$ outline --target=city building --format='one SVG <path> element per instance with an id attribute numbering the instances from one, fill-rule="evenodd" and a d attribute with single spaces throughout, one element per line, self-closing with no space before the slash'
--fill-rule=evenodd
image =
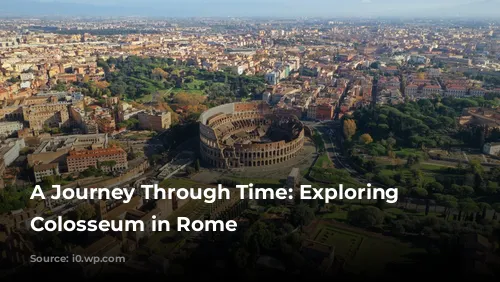
<path id="1" fill-rule="evenodd" d="M 138 115 L 139 125 L 141 129 L 151 130 L 158 131 L 163 131 L 169 129 L 171 125 L 171 112 L 158 112 L 152 111 L 150 112 L 139 112 Z"/>
<path id="2" fill-rule="evenodd" d="M 20 153 L 21 150 L 26 147 L 24 139 L 20 138 L 16 139 L 7 139 L 0 143 L 0 159 L 3 159 L 5 166 L 9 166 L 19 157 Z"/>
<path id="3" fill-rule="evenodd" d="M 23 125 L 22 123 L 17 121 L 12 121 L 14 122 L 0 122 L 0 136 L 7 137 L 8 137 L 15 133 L 19 130 L 21 130 L 23 129 Z"/>
<path id="4" fill-rule="evenodd" d="M 49 164 L 45 164 L 35 165 L 33 168 L 35 180 L 38 183 L 42 181 L 46 177 L 51 176 L 55 176 L 60 175 L 58 163 L 51 163 Z"/>
<path id="5" fill-rule="evenodd" d="M 99 168 L 106 172 L 110 171 L 123 170 L 128 169 L 127 154 L 122 148 L 116 147 L 111 147 L 107 148 L 102 148 L 86 150 L 70 150 L 66 159 L 68 172 L 81 172 L 91 167 Z"/>
<path id="6" fill-rule="evenodd" d="M 500 150 L 500 143 L 486 143 L 483 147 L 483 153 L 494 156 L 499 156 Z"/>
<path id="7" fill-rule="evenodd" d="M 60 136 L 49 138 L 42 138 L 38 146 L 33 153 L 29 154 L 27 158 L 28 160 L 28 164 L 32 166 L 40 164 L 48 164 L 54 162 L 59 163 L 60 167 L 66 167 L 66 157 L 71 150 L 82 150 L 89 149 L 108 148 L 108 134 L 85 134 L 83 135 L 76 135 Z"/>

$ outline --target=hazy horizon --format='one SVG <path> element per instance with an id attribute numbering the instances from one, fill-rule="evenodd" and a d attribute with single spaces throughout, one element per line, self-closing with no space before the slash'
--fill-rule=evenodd
<path id="1" fill-rule="evenodd" d="M 0 0 L 0 16 L 130 16 L 153 17 L 333 17 L 439 17 L 496 18 L 500 18 L 500 0 L 422 0 L 418 1 L 406 0 L 310 0 L 306 1 L 292 0 L 154 0 L 13 0 Z"/>

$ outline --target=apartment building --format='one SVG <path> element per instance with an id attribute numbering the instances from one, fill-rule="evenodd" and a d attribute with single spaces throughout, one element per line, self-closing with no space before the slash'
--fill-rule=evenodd
<path id="1" fill-rule="evenodd" d="M 23 111 L 24 120 L 28 123 L 29 128 L 36 130 L 43 130 L 44 127 L 58 127 L 69 126 L 69 121 L 70 117 L 69 112 L 69 107 L 72 103 L 68 102 L 50 101 L 49 103 L 45 103 L 41 104 L 24 106 Z"/>
<path id="2" fill-rule="evenodd" d="M 157 112 L 151 111 L 153 112 L 141 112 L 138 114 L 139 126 L 143 129 L 158 131 L 162 131 L 168 129 L 171 125 L 171 112 Z"/>
<path id="3" fill-rule="evenodd" d="M 37 183 L 42 182 L 45 177 L 52 176 L 60 175 L 58 163 L 51 163 L 49 164 L 42 164 L 34 166 L 33 168 L 35 180 Z"/>
<path id="4" fill-rule="evenodd" d="M 19 130 L 23 129 L 23 124 L 20 122 L 15 121 L 11 122 L 0 122 L 0 136 L 5 136 L 7 137 L 11 135 Z"/>
<path id="5" fill-rule="evenodd" d="M 24 140 L 25 139 L 19 138 L 17 139 L 8 139 L 0 143 L 0 160 L 4 160 L 3 161 L 6 167 L 10 165 L 18 158 L 20 154 L 20 150 L 26 147 Z"/>
<path id="6" fill-rule="evenodd" d="M 316 113 L 316 119 L 321 120 L 330 120 L 333 118 L 334 112 L 334 107 L 330 104 L 320 104 L 317 106 Z"/>
<path id="7" fill-rule="evenodd" d="M 39 146 L 35 150 L 33 153 L 28 155 L 28 164 L 33 166 L 40 164 L 59 163 L 59 165 L 65 167 L 66 163 L 66 158 L 69 152 L 73 150 L 80 150 L 104 148 L 108 147 L 108 138 L 107 134 L 88 134 L 84 135 L 76 135 L 60 136 L 47 139 L 42 139 Z"/>
<path id="8" fill-rule="evenodd" d="M 98 167 L 104 171 L 108 172 L 110 171 L 123 170 L 128 168 L 127 154 L 122 148 L 116 147 L 112 147 L 108 148 L 104 148 L 89 150 L 84 150 L 78 151 L 74 150 L 70 151 L 66 159 L 67 163 L 68 172 L 81 172 L 85 170 L 90 167 Z"/>

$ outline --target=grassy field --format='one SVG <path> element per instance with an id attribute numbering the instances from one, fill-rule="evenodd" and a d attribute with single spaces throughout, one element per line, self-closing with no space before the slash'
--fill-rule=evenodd
<path id="1" fill-rule="evenodd" d="M 346 221 L 348 212 L 340 209 L 339 211 L 327 213 L 322 215 L 321 218 L 324 219 L 333 219 L 337 221 L 342 222 Z"/>
<path id="2" fill-rule="evenodd" d="M 424 153 L 420 150 L 416 149 L 405 148 L 394 152 L 397 158 L 406 159 L 411 155 L 416 155 L 422 158 L 424 157 Z"/>
<path id="3" fill-rule="evenodd" d="M 411 262 L 407 255 L 418 253 L 424 253 L 426 250 L 412 248 L 411 246 L 390 238 L 385 238 L 379 235 L 361 231 L 357 231 L 351 228 L 346 228 L 332 224 L 318 223 L 311 239 L 335 247 L 335 255 L 345 260 L 345 270 L 349 272 L 353 272 L 358 274 L 375 275 L 381 274 L 385 270 L 387 265 L 391 263 L 402 263 Z"/>
<path id="4" fill-rule="evenodd" d="M 204 85 L 205 81 L 195 79 L 195 80 L 189 83 L 184 84 L 184 87 L 182 88 L 174 88 L 171 90 L 173 94 L 178 93 L 187 93 L 197 95 L 204 95 L 204 92 L 200 88 L 201 85 Z"/>
<path id="5" fill-rule="evenodd" d="M 159 96 L 159 97 L 162 101 L 165 97 L 169 98 L 171 94 L 182 93 L 186 93 L 196 95 L 205 95 L 204 91 L 200 89 L 200 85 L 204 85 L 205 81 L 195 79 L 195 80 L 189 83 L 184 84 L 184 88 L 172 88 L 168 90 L 160 91 Z M 139 102 L 151 102 L 153 97 L 153 94 L 148 94 L 136 100 Z"/>
<path id="6" fill-rule="evenodd" d="M 321 153 L 323 154 L 319 155 L 315 163 L 314 164 L 315 167 L 326 168 L 333 168 L 334 166 L 333 162 L 332 162 L 327 153 Z"/>

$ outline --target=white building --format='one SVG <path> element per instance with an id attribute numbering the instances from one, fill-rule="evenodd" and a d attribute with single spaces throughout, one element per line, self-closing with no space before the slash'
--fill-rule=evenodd
<path id="1" fill-rule="evenodd" d="M 472 88 L 469 91 L 469 95 L 473 97 L 484 97 L 485 93 L 485 90 L 484 89 Z"/>
<path id="2" fill-rule="evenodd" d="M 34 77 L 33 73 L 22 73 L 21 72 L 20 77 L 22 81 L 26 81 L 33 80 L 34 78 Z"/>
<path id="3" fill-rule="evenodd" d="M 409 59 L 410 62 L 416 63 L 420 63 L 425 64 L 429 63 L 429 59 L 427 57 L 420 55 L 411 55 Z"/>
<path id="4" fill-rule="evenodd" d="M 0 122 L 0 136 L 7 136 L 7 137 L 16 132 L 19 130 L 23 129 L 23 124 L 20 122 L 15 121 L 11 122 Z"/>
<path id="5" fill-rule="evenodd" d="M 26 147 L 24 140 L 24 139 L 20 138 L 18 139 L 8 139 L 3 142 L 0 146 L 0 159 L 4 160 L 5 167 L 11 165 L 19 156 L 21 148 L 22 149 Z"/>
<path id="6" fill-rule="evenodd" d="M 483 153 L 490 155 L 498 156 L 500 152 L 500 143 L 486 143 L 483 147 Z"/>
<path id="7" fill-rule="evenodd" d="M 37 165 L 33 167 L 35 180 L 37 183 L 42 182 L 45 177 L 58 175 L 60 174 L 59 169 L 59 167 L 57 163 L 51 163 L 49 164 L 43 164 Z"/>
<path id="8" fill-rule="evenodd" d="M 29 81 L 24 81 L 20 83 L 20 88 L 24 89 L 32 87 L 31 86 L 31 82 Z"/>

